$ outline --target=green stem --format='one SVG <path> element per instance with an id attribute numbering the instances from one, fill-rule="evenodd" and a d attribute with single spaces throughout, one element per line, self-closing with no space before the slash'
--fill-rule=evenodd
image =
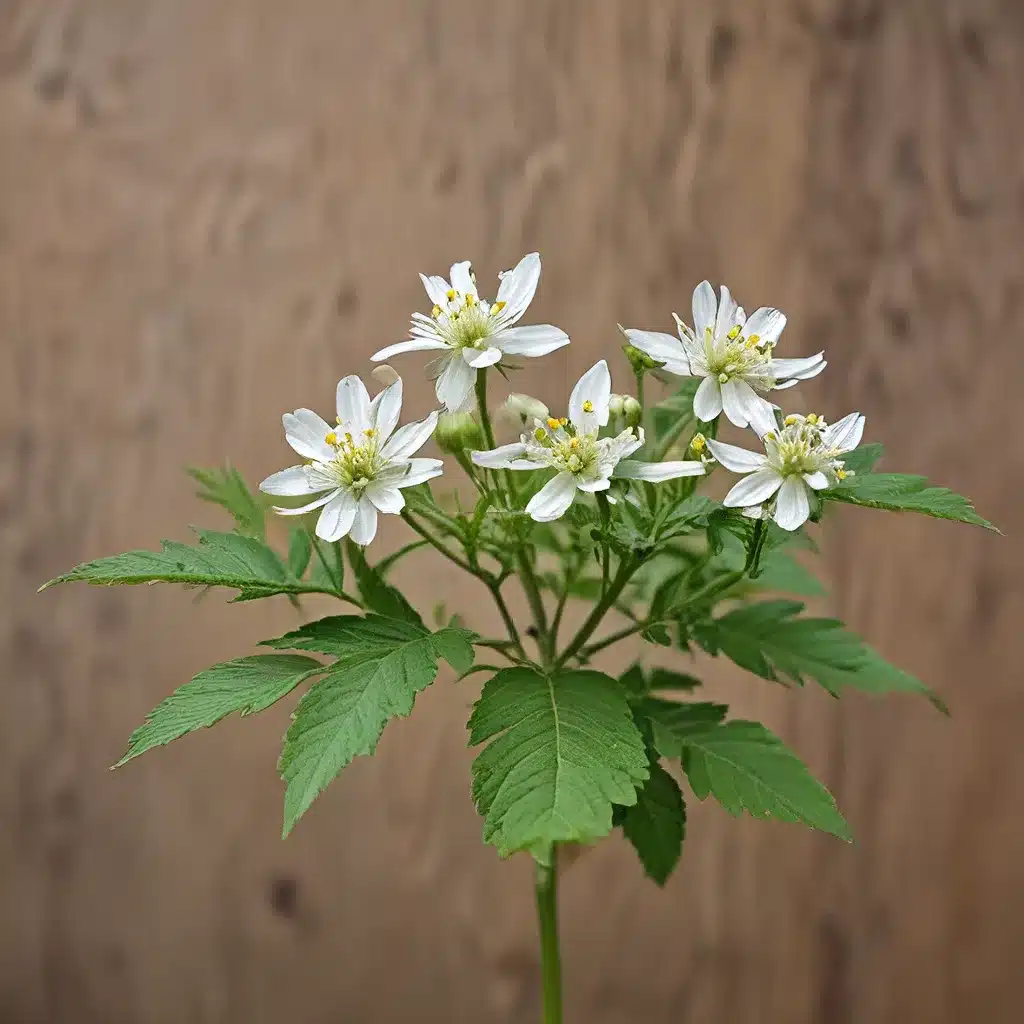
<path id="1" fill-rule="evenodd" d="M 553 659 L 553 637 L 548 628 L 546 611 L 538 582 L 525 547 L 520 546 L 517 551 L 517 562 L 520 580 L 532 613 L 537 633 L 537 642 L 545 666 L 549 665 Z"/>
<path id="2" fill-rule="evenodd" d="M 478 411 L 485 440 L 489 450 L 497 447 L 495 443 L 494 435 L 487 406 L 487 368 L 477 370 L 475 386 Z"/>
<path id="3" fill-rule="evenodd" d="M 590 659 L 593 655 L 622 640 L 641 632 L 648 627 L 649 623 L 645 622 L 636 622 L 598 641 L 583 648 L 580 653 L 581 658 Z"/>
<path id="4" fill-rule="evenodd" d="M 575 656 L 584 646 L 596 630 L 606 613 L 615 603 L 638 565 L 635 560 L 629 559 L 623 561 L 616 576 L 570 644 L 555 663 L 555 669 L 559 668 Z"/>
<path id="5" fill-rule="evenodd" d="M 550 865 L 536 864 L 535 886 L 541 950 L 541 974 L 543 1007 L 542 1024 L 562 1024 L 562 1001 L 561 966 L 557 912 L 557 847 L 552 846 Z"/>

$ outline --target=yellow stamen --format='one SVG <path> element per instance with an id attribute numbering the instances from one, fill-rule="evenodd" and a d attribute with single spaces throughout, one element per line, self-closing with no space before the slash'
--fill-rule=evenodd
<path id="1" fill-rule="evenodd" d="M 337 444 L 337 437 L 336 433 L 332 431 L 327 434 L 325 438 L 325 442 L 329 445 L 334 446 Z"/>
<path id="2" fill-rule="evenodd" d="M 375 436 L 376 432 L 375 428 L 370 427 L 365 432 L 366 437 L 371 438 Z"/>
<path id="3" fill-rule="evenodd" d="M 840 481 L 844 480 L 847 476 L 846 470 L 839 469 L 841 470 L 837 470 L 837 477 Z"/>
<path id="4" fill-rule="evenodd" d="M 553 418 L 548 418 L 547 423 L 548 427 L 553 430 L 557 429 L 560 425 L 560 421 L 558 419 L 551 417 Z"/>
<path id="5" fill-rule="evenodd" d="M 537 440 L 541 442 L 545 441 L 547 437 L 546 433 L 542 427 L 539 427 L 535 429 L 534 435 Z"/>
<path id="6" fill-rule="evenodd" d="M 570 442 L 570 447 L 574 449 L 578 448 L 580 444 L 579 437 L 573 437 Z"/>
<path id="7" fill-rule="evenodd" d="M 340 425 L 342 421 L 340 416 L 336 416 L 336 424 Z"/>
<path id="8" fill-rule="evenodd" d="M 558 420 L 558 426 L 565 427 L 569 422 L 566 417 L 563 417 Z"/>
<path id="9" fill-rule="evenodd" d="M 724 384 L 729 380 L 729 375 L 725 372 L 721 372 L 718 376 L 718 382 Z"/>
<path id="10" fill-rule="evenodd" d="M 809 424 L 814 425 L 818 423 L 819 417 L 815 414 L 812 413 L 807 415 L 806 419 Z"/>
<path id="11" fill-rule="evenodd" d="M 347 443 L 352 445 L 353 440 L 351 432 L 346 432 L 344 436 Z"/>
<path id="12" fill-rule="evenodd" d="M 500 300 L 495 302 L 491 308 L 491 312 L 495 314 L 500 313 L 504 309 L 507 304 L 504 300 Z"/>
<path id="13" fill-rule="evenodd" d="M 729 340 L 734 340 L 740 335 L 741 329 L 739 325 L 734 325 L 729 331 L 727 335 Z"/>
<path id="14" fill-rule="evenodd" d="M 449 302 L 455 299 L 456 293 L 457 292 L 453 289 L 447 289 L 446 296 Z"/>
<path id="15" fill-rule="evenodd" d="M 587 413 L 592 413 L 594 409 L 593 403 L 589 400 L 586 400 L 583 404 L 583 411 Z"/>
<path id="16" fill-rule="evenodd" d="M 764 435 L 766 439 L 775 441 L 776 435 L 775 431 L 769 431 Z"/>
<path id="17" fill-rule="evenodd" d="M 468 293 L 465 297 L 465 304 L 468 306 L 473 306 L 476 301 L 476 297 L 472 293 Z"/>
<path id="18" fill-rule="evenodd" d="M 792 425 L 798 422 L 799 417 L 795 415 L 789 415 L 785 417 L 784 424 L 788 426 Z"/>
<path id="19" fill-rule="evenodd" d="M 442 311 L 439 305 L 435 304 L 432 308 L 431 315 L 435 320 L 440 317 Z"/>
<path id="20" fill-rule="evenodd" d="M 747 343 L 752 346 L 756 346 L 760 343 L 761 339 L 760 335 L 756 334 L 752 334 L 748 336 Z"/>

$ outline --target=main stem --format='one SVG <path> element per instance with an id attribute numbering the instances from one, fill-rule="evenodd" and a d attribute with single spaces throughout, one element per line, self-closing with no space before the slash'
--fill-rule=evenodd
<path id="1" fill-rule="evenodd" d="M 562 984 L 557 912 L 557 846 L 552 846 L 550 865 L 536 864 L 536 875 L 535 886 L 541 949 L 541 970 L 543 1009 L 542 1024 L 562 1024 Z"/>

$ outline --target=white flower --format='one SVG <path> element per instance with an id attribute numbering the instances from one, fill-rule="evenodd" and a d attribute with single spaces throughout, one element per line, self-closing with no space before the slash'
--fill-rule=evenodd
<path id="1" fill-rule="evenodd" d="M 545 420 L 549 415 L 549 411 L 546 405 L 539 400 L 528 395 L 517 393 L 511 393 L 498 411 L 498 415 L 512 425 L 522 427 L 536 419 Z"/>
<path id="2" fill-rule="evenodd" d="M 730 471 L 748 474 L 730 490 L 723 501 L 727 507 L 739 507 L 751 518 L 773 518 L 783 530 L 794 531 L 804 524 L 810 512 L 809 490 L 825 490 L 847 476 L 841 456 L 857 447 L 863 434 L 865 418 L 855 411 L 829 426 L 819 416 L 787 416 L 782 430 L 768 432 L 763 439 L 765 455 L 708 438 L 706 443 L 717 460 Z M 774 498 L 774 512 L 761 505 Z"/>
<path id="3" fill-rule="evenodd" d="M 578 491 L 593 493 L 608 490 L 612 477 L 655 482 L 705 473 L 701 462 L 674 462 L 648 463 L 626 459 L 644 444 L 643 428 L 625 430 L 613 437 L 599 438 L 600 428 L 607 425 L 610 417 L 611 379 L 607 363 L 602 359 L 580 378 L 570 397 L 568 418 L 537 420 L 533 434 L 523 434 L 520 442 L 505 445 L 491 451 L 472 452 L 472 459 L 478 465 L 491 469 L 534 470 L 551 467 L 557 473 L 527 504 L 526 511 L 535 521 L 546 522 L 560 518 L 570 507 Z"/>
<path id="4" fill-rule="evenodd" d="M 382 349 L 371 357 L 376 362 L 401 353 L 417 351 L 436 351 L 445 353 L 431 365 L 430 373 L 436 378 L 436 395 L 448 411 L 462 411 L 471 407 L 477 370 L 499 363 L 505 356 L 540 357 L 569 344 L 569 338 L 562 330 L 550 325 L 514 326 L 522 317 L 534 296 L 541 272 L 540 254 L 532 253 L 523 257 L 513 270 L 501 273 L 496 301 L 490 303 L 480 298 L 470 263 L 466 261 L 452 265 L 450 282 L 441 277 L 420 275 L 429 298 L 434 303 L 430 317 L 419 312 L 412 314 L 411 339 Z"/>
<path id="5" fill-rule="evenodd" d="M 435 411 L 423 420 L 396 429 L 402 407 L 402 380 L 398 379 L 371 400 L 359 376 L 348 376 L 339 382 L 336 395 L 338 427 L 332 427 L 309 409 L 299 409 L 282 417 L 287 442 L 300 455 L 311 461 L 275 473 L 260 484 L 260 490 L 271 495 L 294 496 L 321 494 L 315 501 L 298 508 L 274 508 L 281 515 L 299 515 L 322 507 L 315 534 L 331 543 L 348 535 L 356 544 L 367 545 L 376 535 L 378 512 L 398 514 L 406 504 L 400 489 L 420 484 L 443 473 L 441 459 L 411 458 L 433 434 L 439 414 Z"/>
<path id="6" fill-rule="evenodd" d="M 723 411 L 732 423 L 740 427 L 752 426 L 760 436 L 775 428 L 774 406 L 759 394 L 790 387 L 821 372 L 826 365 L 822 352 L 807 358 L 775 359 L 772 353 L 787 322 L 784 314 L 775 308 L 761 307 L 748 318 L 723 285 L 719 302 L 709 282 L 704 281 L 694 290 L 692 304 L 694 331 L 676 316 L 679 337 L 664 333 L 632 329 L 625 332 L 633 346 L 664 365 L 671 374 L 703 377 L 694 399 L 694 414 L 702 421 L 712 421 Z"/>

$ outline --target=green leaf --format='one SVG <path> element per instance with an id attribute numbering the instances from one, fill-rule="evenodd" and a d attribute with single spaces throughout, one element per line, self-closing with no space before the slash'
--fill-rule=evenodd
<path id="1" fill-rule="evenodd" d="M 712 655 L 723 653 L 742 667 L 765 679 L 802 685 L 806 678 L 813 679 L 836 697 L 844 687 L 875 693 L 914 692 L 927 697 L 940 708 L 945 707 L 928 687 L 912 676 L 890 665 L 838 620 L 825 618 L 797 617 L 804 606 L 798 602 L 779 600 L 756 603 L 738 608 L 716 619 L 694 625 L 694 635 L 701 646 Z"/>
<path id="2" fill-rule="evenodd" d="M 684 378 L 678 391 L 652 408 L 651 413 L 651 422 L 655 439 L 659 441 L 667 435 L 670 430 L 680 436 L 691 426 L 697 426 L 693 410 L 694 395 L 700 383 L 700 378 Z"/>
<path id="3" fill-rule="evenodd" d="M 665 625 L 661 623 L 654 623 L 641 632 L 641 637 L 647 642 L 664 647 L 668 647 L 672 646 L 672 639 Z"/>
<path id="4" fill-rule="evenodd" d="M 363 549 L 350 541 L 346 548 L 349 562 L 355 575 L 362 599 L 369 610 L 383 616 L 403 620 L 422 626 L 424 621 L 401 593 L 394 587 L 387 583 L 379 572 L 367 563 Z"/>
<path id="5" fill-rule="evenodd" d="M 634 723 L 625 692 L 615 679 L 593 670 L 573 671 L 547 677 L 525 667 L 501 670 L 486 683 L 469 721 L 471 746 L 490 741 L 473 763 L 473 797 L 484 820 L 484 838 L 505 854 L 566 841 L 588 842 L 606 835 L 612 828 L 613 805 L 632 806 L 636 801 L 636 787 L 649 776 L 648 760 L 642 738 Z"/>
<path id="6" fill-rule="evenodd" d="M 340 545 L 323 541 L 314 535 L 310 535 L 312 550 L 311 556 L 310 581 L 328 592 L 339 593 L 343 590 L 345 572 Z"/>
<path id="7" fill-rule="evenodd" d="M 126 752 L 115 768 L 157 746 L 166 744 L 192 731 L 211 726 L 233 712 L 240 712 L 243 716 L 264 710 L 289 693 L 304 680 L 324 671 L 325 667 L 314 659 L 303 656 L 274 654 L 245 657 L 216 665 L 198 674 L 158 705 L 147 717 L 145 723 L 133 732 Z"/>
<path id="8" fill-rule="evenodd" d="M 192 467 L 186 471 L 200 486 L 197 495 L 200 499 L 219 505 L 228 511 L 237 524 L 236 530 L 241 534 L 262 541 L 265 537 L 265 505 L 249 489 L 242 477 L 228 462 L 223 469 L 216 468 L 208 469 Z"/>
<path id="9" fill-rule="evenodd" d="M 134 585 L 153 582 L 167 582 L 196 586 L 223 587 L 240 591 L 238 601 L 277 595 L 322 592 L 324 588 L 312 582 L 306 583 L 293 577 L 276 553 L 260 541 L 233 533 L 198 531 L 198 545 L 163 540 L 161 552 L 137 550 L 81 564 L 70 572 L 47 583 L 42 589 L 60 583 L 83 581 L 95 585 Z"/>
<path id="10" fill-rule="evenodd" d="M 842 457 L 845 471 L 859 474 L 871 473 L 876 463 L 884 453 L 883 445 L 879 443 L 870 443 L 859 447 L 847 453 Z"/>
<path id="11" fill-rule="evenodd" d="M 822 498 L 868 507 L 896 511 L 910 511 L 938 518 L 976 525 L 997 532 L 997 528 L 977 513 L 969 499 L 945 488 L 929 486 L 926 477 L 893 473 L 850 476 L 837 485 L 820 493 Z"/>
<path id="12" fill-rule="evenodd" d="M 712 794 L 729 813 L 737 815 L 745 811 L 755 817 L 797 822 L 828 832 L 844 840 L 852 839 L 848 827 L 838 811 L 832 796 L 809 772 L 805 765 L 773 734 L 760 723 L 737 720 L 718 724 L 687 735 L 683 742 L 683 765 L 695 795 L 702 801 Z"/>
<path id="13" fill-rule="evenodd" d="M 439 657 L 449 662 L 458 673 L 466 670 L 473 662 L 472 634 L 464 630 L 444 629 L 434 633 L 412 623 L 375 616 L 335 616 L 316 621 L 267 644 L 274 647 L 317 651 L 339 657 L 322 678 L 299 702 L 286 736 L 278 768 L 286 783 L 284 835 L 288 834 L 316 797 L 355 756 L 372 754 L 388 720 L 410 714 L 416 695 L 435 680 Z"/>
<path id="14" fill-rule="evenodd" d="M 312 553 L 312 541 L 309 532 L 301 527 L 292 527 L 289 532 L 288 568 L 296 578 L 302 578 L 308 568 Z"/>
<path id="15" fill-rule="evenodd" d="M 649 767 L 650 777 L 639 791 L 636 804 L 627 809 L 622 825 L 623 831 L 634 847 L 648 876 L 660 886 L 664 885 L 679 861 L 685 832 L 686 814 L 682 793 L 674 778 L 655 761 L 651 760 Z"/>
<path id="16" fill-rule="evenodd" d="M 650 690 L 675 690 L 689 692 L 701 686 L 703 681 L 692 675 L 678 672 L 660 667 L 655 667 L 651 669 L 648 686 Z"/>
<path id="17" fill-rule="evenodd" d="M 726 705 L 709 702 L 678 702 L 662 700 L 657 698 L 647 698 L 640 703 L 637 713 L 649 723 L 653 747 L 663 756 L 670 758 L 682 757 L 684 739 L 691 734 L 701 732 L 723 721 L 728 710 Z"/>

